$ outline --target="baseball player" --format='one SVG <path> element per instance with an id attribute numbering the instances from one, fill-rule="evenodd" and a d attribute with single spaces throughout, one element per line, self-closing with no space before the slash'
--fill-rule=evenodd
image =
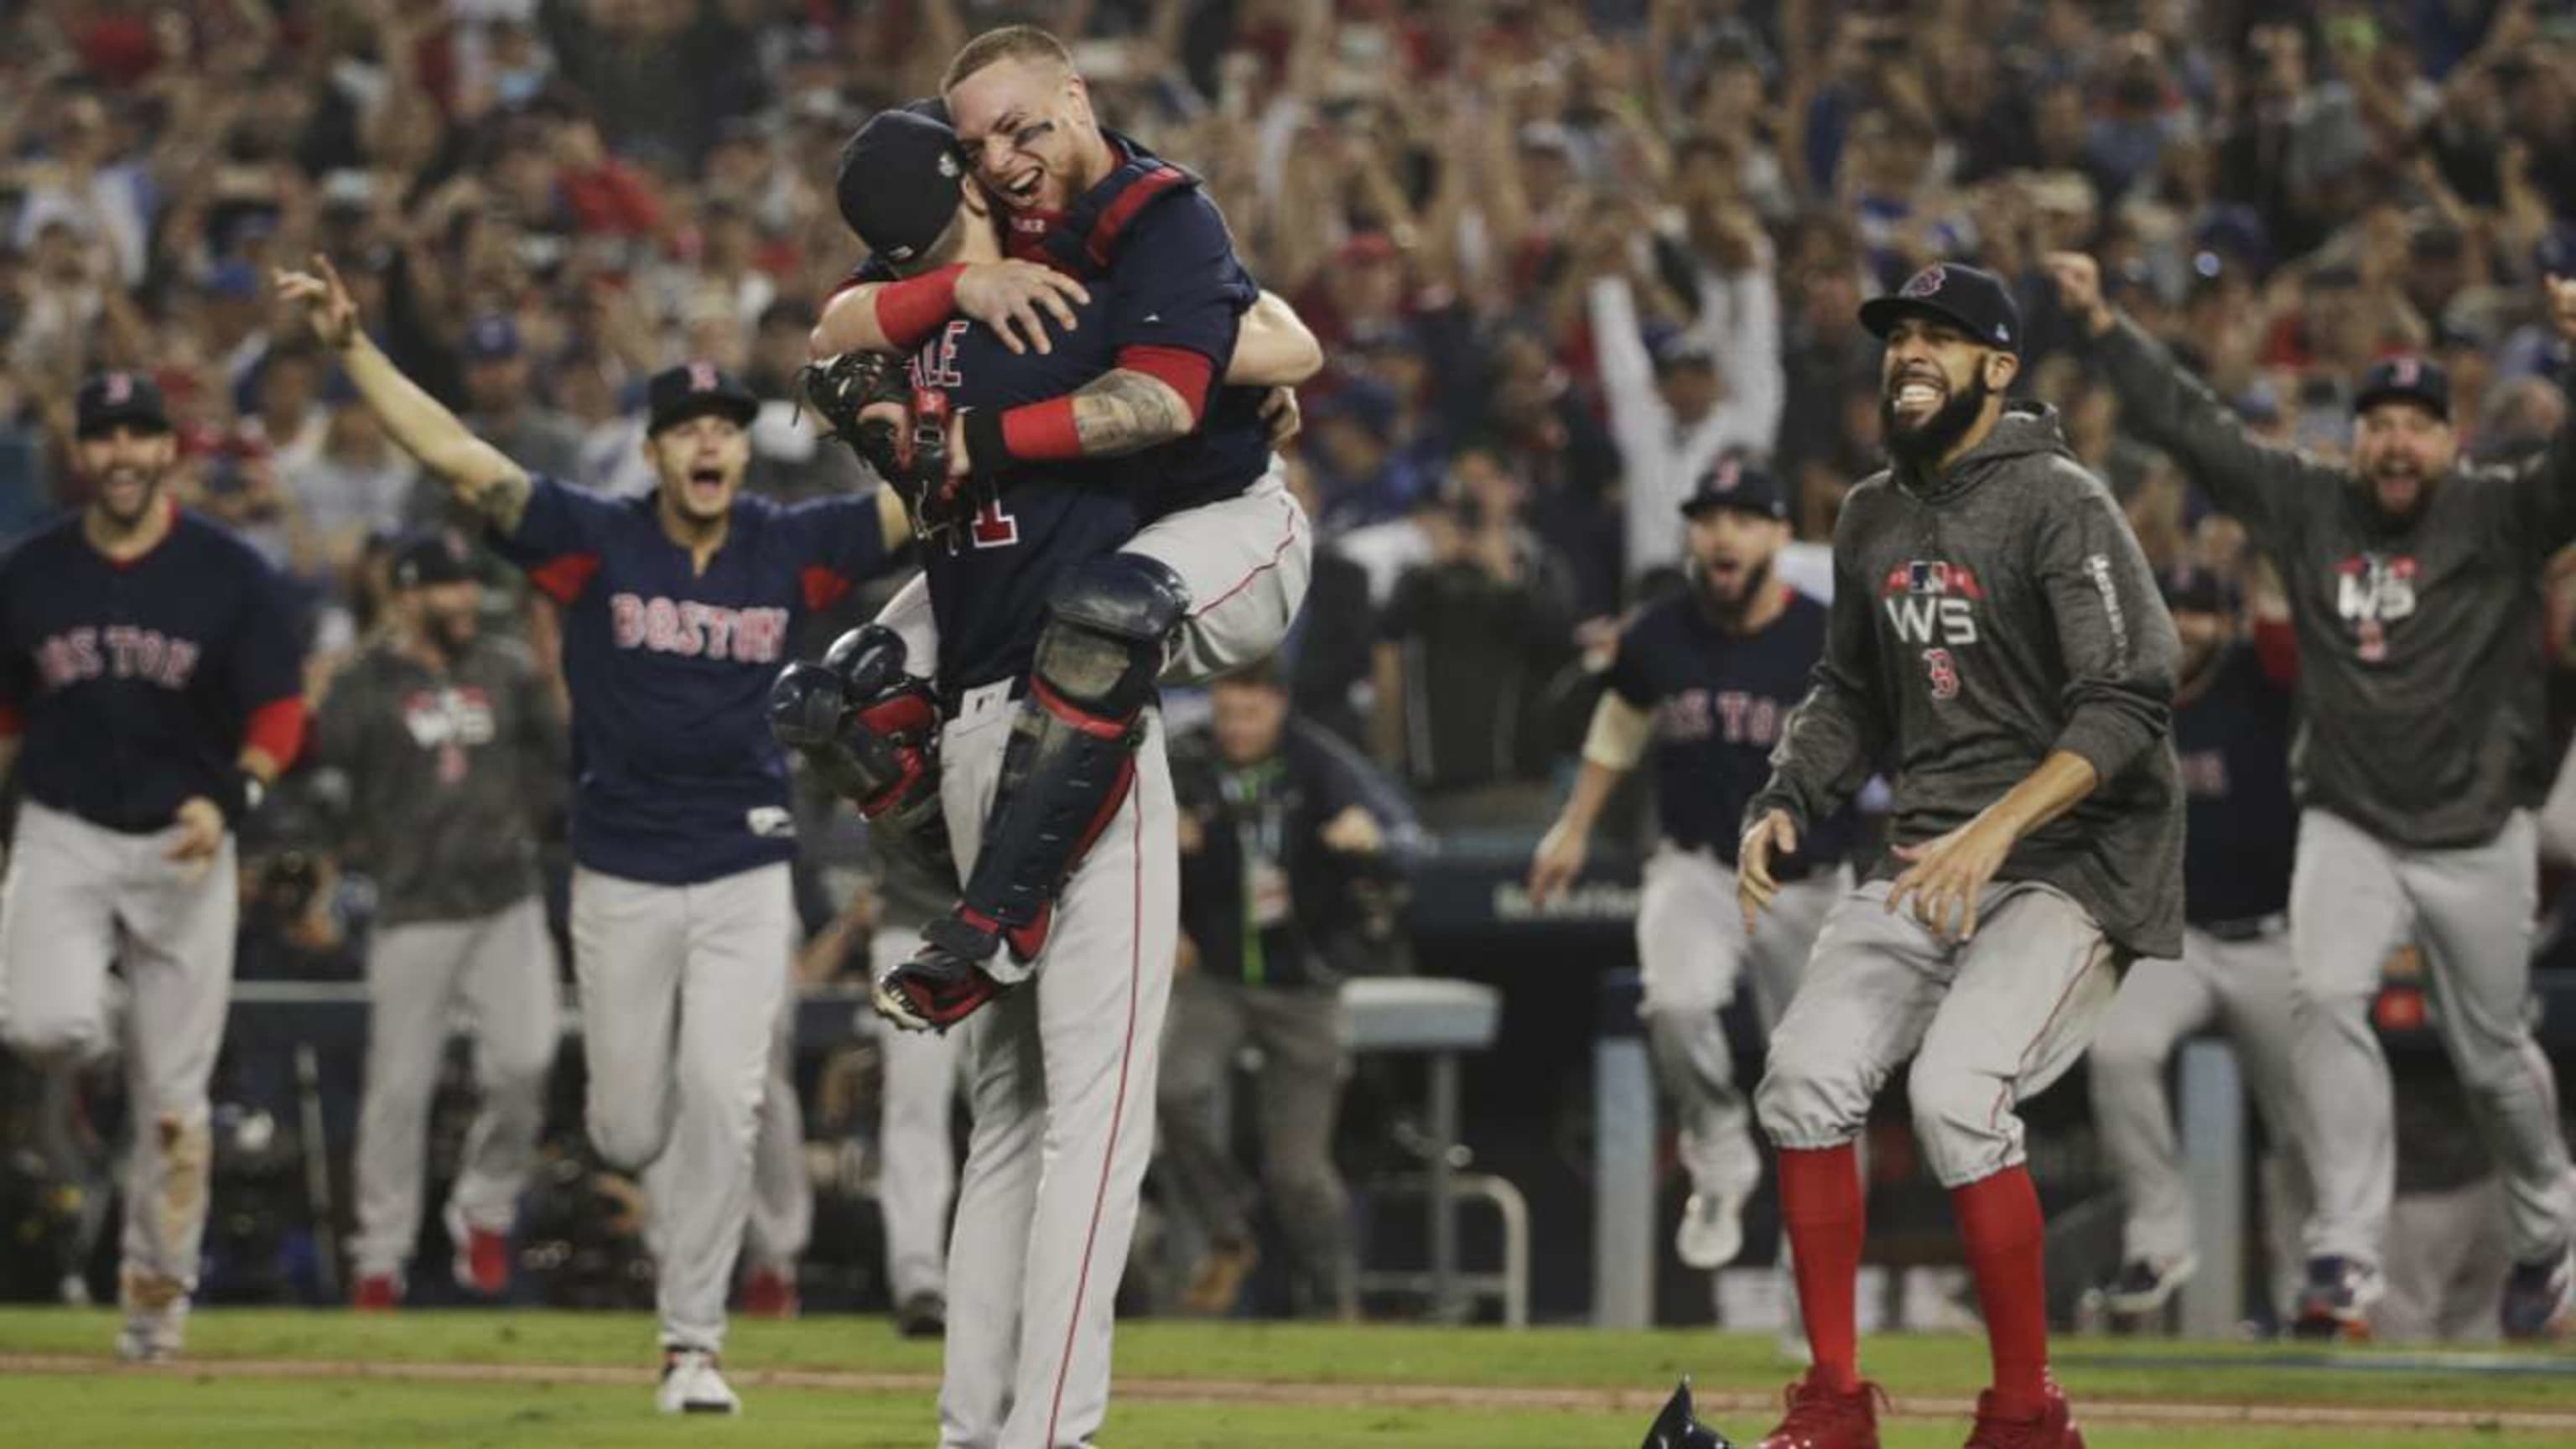
<path id="1" fill-rule="evenodd" d="M 1908 1096 L 1925 1161 L 1951 1197 L 1988 1332 L 1994 1380 L 1979 1398 L 1970 1449 L 2079 1449 L 2084 1441 L 2047 1369 L 2044 1228 L 2014 1104 L 2053 1083 L 2081 1054 L 2128 958 L 2175 956 L 2181 947 L 2183 804 L 2167 731 L 2179 646 L 2142 551 L 2107 488 L 2074 460 L 2051 410 L 2004 404 L 2019 367 L 2020 312 L 2001 280 L 1973 267 L 1936 263 L 1861 309 L 1861 323 L 1884 340 L 1882 410 L 1891 466 L 1850 491 L 1834 537 L 1835 588 L 1825 654 L 1773 757 L 1774 774 L 1748 808 L 1737 881 L 1749 924 L 1783 892 L 1773 864 L 1843 803 L 1882 759 L 1894 784 L 1890 851 L 1829 913 L 1806 972 L 1774 1038 L 1755 1112 L 1779 1151 L 1780 1196 L 1813 1363 L 1764 1449 L 1875 1449 L 1875 1390 L 1857 1375 L 1855 1278 L 1865 1234 L 1855 1144 L 1880 1084 L 1909 1056 Z"/>
<path id="2" fill-rule="evenodd" d="M 1679 1148 L 1693 1188 L 1675 1238 L 1678 1257 L 1695 1270 L 1722 1268 L 1742 1251 L 1742 1207 L 1760 1181 L 1761 1161 L 1720 1013 L 1749 965 L 1756 1013 L 1766 1035 L 1788 1003 L 1827 911 L 1852 884 L 1843 860 L 1852 845 L 1854 821 L 1843 811 L 1808 834 L 1798 855 L 1774 864 L 1783 891 L 1753 937 L 1742 934 L 1734 876 L 1737 835 L 1745 804 L 1768 778 L 1770 753 L 1825 644 L 1827 609 L 1774 577 L 1773 563 L 1789 536 L 1787 501 L 1767 474 L 1729 457 L 1701 477 L 1684 501 L 1687 588 L 1645 609 L 1623 632 L 1585 742 L 1583 767 L 1561 815 L 1538 846 L 1527 885 L 1541 905 L 1581 875 L 1595 821 L 1620 780 L 1653 749 L 1660 843 L 1646 864 L 1636 933 L 1650 1050 L 1680 1113 Z"/>
<path id="3" fill-rule="evenodd" d="M 2559 1121 L 2555 1079 L 2525 1024 L 2538 862 L 2529 805 L 2540 794 L 2543 674 L 2540 575 L 2547 558 L 2576 537 L 2576 443 L 2563 428 L 2543 454 L 2511 467 L 2463 465 L 2444 371 L 2414 356 L 2375 364 L 2357 392 L 2351 463 L 2341 466 L 2256 444 L 2211 393 L 2105 301 L 2093 259 L 2060 253 L 2048 260 L 2063 299 L 2120 399 L 2125 426 L 2171 453 L 2282 569 L 2298 643 L 2300 826 L 2290 902 L 2298 1078 L 2316 1209 L 2309 1226 L 2300 1328 L 2313 1334 L 2360 1334 L 2383 1287 L 2379 1265 L 2394 1189 L 2391 1083 L 2369 1014 L 2384 959 L 2410 937 L 2424 946 L 2442 1039 L 2508 1186 L 2513 1260 L 2499 1310 L 2507 1337 L 2534 1338 L 2564 1329 L 2576 1298 L 2576 1184 Z M 2560 337 L 2576 339 L 2576 281 L 2549 280 L 2547 300 Z"/>
<path id="4" fill-rule="evenodd" d="M 1168 481 L 1157 459 L 1028 461 L 977 482 L 958 521 L 927 526 L 924 592 L 935 620 L 940 709 L 937 797 L 956 867 L 970 879 L 989 841 L 1033 859 L 1052 851 L 1047 883 L 1065 882 L 1034 963 L 993 957 L 991 971 L 924 952 L 880 977 L 877 1005 L 901 1026 L 946 1028 L 973 1017 L 966 1047 L 975 1123 L 952 1235 L 942 1433 L 950 1446 L 1085 1443 L 1106 1412 L 1113 1299 L 1150 1150 L 1151 1105 L 1177 929 L 1175 814 L 1155 689 L 1187 610 L 1153 560 L 1121 550 L 1138 527 L 1138 499 Z M 900 596 L 880 622 L 844 636 L 820 665 L 791 667 L 772 705 L 782 737 L 816 754 L 826 778 L 853 779 L 872 815 L 904 814 L 929 778 L 916 755 L 905 755 L 891 779 L 866 767 L 879 743 L 919 750 L 922 683 L 906 674 L 909 660 L 930 658 L 925 632 L 888 625 L 906 606 Z M 915 450 L 873 461 L 927 499 L 949 478 L 942 409 L 1010 409 L 1062 395 L 1116 362 L 1107 303 L 1085 300 L 1060 345 L 1015 355 L 992 329 L 955 321 L 910 361 Z M 981 190 L 959 184 L 948 128 L 900 110 L 879 115 L 854 140 L 845 168 L 876 182 L 851 220 L 871 250 L 929 266 L 999 257 Z M 1057 818 L 1009 826 L 994 802 L 1006 776 Z M 1239 366 L 1243 350 L 1230 323 L 1206 343 Z"/>
<path id="5" fill-rule="evenodd" d="M 764 701 L 795 625 L 885 565 L 910 528 L 889 491 L 783 507 L 741 492 L 756 398 L 712 364 L 691 361 L 648 380 L 646 449 L 658 480 L 649 497 L 611 501 L 521 470 L 403 376 L 361 332 L 338 276 L 317 258 L 320 275 L 281 273 L 281 294 L 299 304 L 390 433 L 484 519 L 494 544 L 564 610 L 564 666 L 574 710 L 572 937 L 582 1004 L 590 1138 L 610 1163 L 643 1173 L 652 1215 L 664 1372 L 656 1403 L 665 1412 L 736 1413 L 740 1403 L 718 1369 L 728 1289 L 746 1218 L 754 1126 L 795 937 L 787 863 L 794 849 L 784 757 L 768 727 Z"/>
<path id="6" fill-rule="evenodd" d="M 1032 299 L 983 313 L 1010 346 L 1048 347 L 1040 306 L 1066 329 L 1097 283 L 1103 295 L 1092 338 L 1053 344 L 1106 348 L 1102 361 L 1063 390 L 1003 408 L 959 409 L 948 422 L 945 455 L 956 479 L 1027 465 L 1154 452 L 1144 528 L 1104 573 L 1105 597 L 1050 601 L 1065 620 L 1140 607 L 1160 623 L 1166 679 L 1201 679 L 1274 650 L 1301 602 L 1311 567 L 1311 531 L 1271 452 L 1262 391 L 1216 384 L 1245 381 L 1232 340 L 1259 293 L 1236 258 L 1223 217 L 1190 175 L 1098 123 L 1064 45 L 1044 31 L 1017 25 L 978 36 L 952 62 L 942 88 L 964 162 L 1005 215 L 999 242 L 1016 259 L 1059 269 L 1006 268 L 998 251 L 940 265 L 919 264 L 938 232 L 871 250 L 915 273 L 895 282 L 857 285 L 833 300 L 815 337 L 818 350 L 914 348 L 948 322 L 971 278 L 1039 279 Z M 1127 774 L 1108 758 L 1121 721 L 1060 708 L 1071 701 L 1040 691 L 1026 704 L 1018 727 L 1033 753 L 1067 761 L 1062 777 L 1026 779 L 1008 770 L 982 862 L 951 919 L 932 922 L 917 963 L 932 973 L 989 968 L 1005 946 L 1023 964 L 1045 939 L 1051 897 L 1088 822 L 1108 817 Z M 844 158 L 843 210 L 865 237 L 857 207 L 888 194 L 879 170 Z M 1069 735 L 1063 752 L 1035 743 L 1048 734 Z"/>
<path id="7" fill-rule="evenodd" d="M 243 542 L 163 494 L 178 450 L 160 389 L 143 373 L 114 370 L 88 379 L 76 393 L 74 459 L 94 491 L 86 507 L 29 537 L 0 564 L 0 770 L 15 764 L 24 801 L 0 894 L 0 1040 L 37 1066 L 70 1066 L 123 1048 L 135 1124 L 126 1175 L 117 1350 L 126 1359 L 159 1360 L 179 1352 L 200 1255 L 210 1187 L 209 1080 L 220 1047 L 233 968 L 238 897 L 235 832 L 300 746 L 305 724 L 299 646 L 283 581 Z M 108 1040 L 110 963 L 120 965 L 132 997 L 123 1043 Z"/>
<path id="8" fill-rule="evenodd" d="M 392 559 L 392 627 L 334 680 L 314 723 L 316 763 L 345 782 L 330 795 L 346 801 L 344 839 L 377 885 L 380 902 L 366 963 L 371 1015 L 355 1173 L 357 1230 L 352 1243 L 356 1308 L 388 1310 L 400 1301 L 419 1223 L 428 1115 L 452 1020 L 461 1006 L 471 1017 L 481 1103 L 445 1213 L 458 1284 L 488 1297 L 507 1290 L 515 1206 L 536 1165 L 546 1083 L 559 1035 L 559 983 L 531 845 L 531 801 L 543 801 L 564 768 L 564 725 L 551 685 L 522 645 L 485 638 L 478 629 L 481 589 L 461 538 L 435 531 L 410 539 Z"/>
<path id="9" fill-rule="evenodd" d="M 2167 1068 L 2179 1042 L 2215 1021 L 2223 1023 L 2247 1069 L 2253 1097 L 2281 1157 L 2288 1158 L 2300 1121 L 2290 1058 L 2292 1036 L 2287 905 L 2296 816 L 2288 781 L 2289 693 L 2296 660 L 2268 660 L 2246 636 L 2233 590 L 2205 568 L 2162 581 L 2181 647 L 2181 677 L 2172 726 L 2186 798 L 2186 924 L 2182 957 L 2129 972 L 2097 1030 L 2088 1058 L 2091 1108 L 2106 1156 L 2126 1201 L 2122 1267 L 2104 1297 L 2112 1312 L 2137 1316 L 2157 1312 L 2198 1268 L 2187 1188 L 2167 1088 Z M 2288 1194 L 2267 1204 L 2270 1214 L 2303 1224 L 2309 1207 L 2302 1168 L 2293 1160 L 2276 1179 Z"/>

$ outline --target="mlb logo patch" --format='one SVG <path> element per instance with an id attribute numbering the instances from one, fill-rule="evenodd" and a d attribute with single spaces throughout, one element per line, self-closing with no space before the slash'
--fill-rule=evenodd
<path id="1" fill-rule="evenodd" d="M 1955 596 L 1982 601 L 1983 589 L 1970 567 L 1943 561 L 1912 560 L 1891 569 L 1885 581 L 1883 592 L 1890 595 L 1929 596 Z"/>
<path id="2" fill-rule="evenodd" d="M 1907 281 L 1900 289 L 1899 296 L 1911 299 L 1928 297 L 1938 294 L 1946 283 L 1946 270 L 1941 264 L 1934 264 L 1925 268 Z"/>

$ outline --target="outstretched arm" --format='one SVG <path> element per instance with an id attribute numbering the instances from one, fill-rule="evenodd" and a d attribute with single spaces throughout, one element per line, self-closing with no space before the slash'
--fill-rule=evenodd
<path id="1" fill-rule="evenodd" d="M 460 419 L 401 372 L 357 326 L 355 306 L 331 262 L 317 254 L 314 273 L 279 270 L 274 282 L 282 299 L 302 305 L 318 338 L 335 352 L 349 378 L 398 444 L 447 482 L 456 498 L 506 533 L 516 531 L 530 495 L 531 481 L 524 469 L 466 428 Z"/>

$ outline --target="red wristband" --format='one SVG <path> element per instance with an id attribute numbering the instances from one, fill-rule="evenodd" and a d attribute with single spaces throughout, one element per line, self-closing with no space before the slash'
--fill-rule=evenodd
<path id="1" fill-rule="evenodd" d="M 1006 458 L 993 461 L 1040 462 L 1071 460 L 1084 457 L 1072 397 L 1065 396 L 1009 409 L 1000 418 L 1000 434 Z M 987 460 L 970 455 L 970 459 L 981 471 Z"/>
<path id="2" fill-rule="evenodd" d="M 873 301 L 879 330 L 890 345 L 908 351 L 921 345 L 954 314 L 955 289 L 965 264 L 953 264 L 913 278 L 884 284 Z"/>

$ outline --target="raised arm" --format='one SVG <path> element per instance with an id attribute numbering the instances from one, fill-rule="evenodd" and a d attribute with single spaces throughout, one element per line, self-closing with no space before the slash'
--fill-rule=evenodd
<path id="1" fill-rule="evenodd" d="M 2238 417 L 2150 336 L 2111 307 L 2102 294 L 2098 264 L 2080 253 L 2053 253 L 2046 263 L 2059 289 L 2061 300 L 2119 400 L 2123 428 L 2173 456 L 2191 479 L 2204 487 L 2222 510 L 2238 517 L 2266 545 L 2294 521 L 2302 495 L 2337 482 L 2336 471 L 2291 451 L 2253 442 Z"/>
<path id="2" fill-rule="evenodd" d="M 455 498 L 506 533 L 516 531 L 531 492 L 530 476 L 515 462 L 467 429 L 460 419 L 401 372 L 358 327 L 354 303 L 328 258 L 314 257 L 317 274 L 280 270 L 274 279 L 281 298 L 301 305 L 318 338 L 336 353 L 345 372 L 396 442 L 449 485 Z"/>

